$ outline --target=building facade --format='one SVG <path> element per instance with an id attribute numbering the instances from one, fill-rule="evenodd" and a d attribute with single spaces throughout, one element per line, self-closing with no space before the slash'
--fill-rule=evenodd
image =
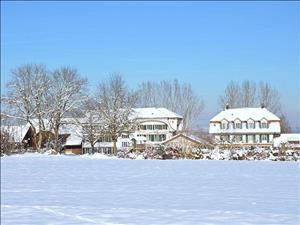
<path id="1" fill-rule="evenodd" d="M 172 137 L 182 130 L 183 117 L 165 108 L 134 108 L 132 116 L 136 122 L 136 128 L 133 132 L 129 133 L 125 133 L 120 136 L 117 141 L 116 145 L 118 149 L 122 149 L 135 148 L 140 150 L 145 149 L 146 145 L 155 145 L 159 144 Z M 104 136 L 99 139 L 95 145 L 95 151 L 101 153 L 108 154 L 112 153 L 113 144 L 111 138 L 108 136 Z M 82 146 L 82 152 L 83 154 L 91 152 L 91 147 L 90 143 L 83 141 Z"/>
<path id="2" fill-rule="evenodd" d="M 223 111 L 219 113 L 210 120 L 209 127 L 209 132 L 214 138 L 217 145 L 222 146 L 226 146 L 230 145 L 237 146 L 249 146 L 247 147 L 258 146 L 269 147 L 273 145 L 274 138 L 280 136 L 280 118 L 275 115 L 266 109 L 267 108 L 261 107 L 263 108 L 238 108 L 230 109 L 228 108 Z"/>

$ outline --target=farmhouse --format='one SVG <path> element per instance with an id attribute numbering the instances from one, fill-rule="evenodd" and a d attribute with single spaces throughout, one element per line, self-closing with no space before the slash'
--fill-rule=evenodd
<path id="1" fill-rule="evenodd" d="M 172 137 L 182 130 L 182 125 L 183 117 L 165 108 L 151 108 L 134 108 L 133 111 L 132 117 L 135 118 L 137 125 L 136 129 L 132 132 L 128 134 L 124 133 L 121 137 L 119 137 L 116 144 L 118 149 L 122 149 L 135 148 L 140 150 L 145 149 L 146 145 L 154 145 L 159 144 L 168 139 Z M 96 144 L 95 148 L 97 152 L 106 153 L 110 154 L 112 151 L 113 144 L 110 137 L 103 136 L 105 137 L 99 139 L 99 140 Z M 83 142 L 83 153 L 87 153 L 91 151 L 91 145 L 87 142 Z"/>
<path id="2" fill-rule="evenodd" d="M 209 133 L 213 135 L 214 138 L 217 145 L 222 146 L 241 146 L 252 147 L 256 146 L 267 147 L 272 147 L 274 138 L 280 136 L 280 119 L 275 115 L 263 107 L 259 108 L 236 108 L 230 109 L 227 106 L 225 110 L 219 113 L 210 120 L 209 127 Z"/>

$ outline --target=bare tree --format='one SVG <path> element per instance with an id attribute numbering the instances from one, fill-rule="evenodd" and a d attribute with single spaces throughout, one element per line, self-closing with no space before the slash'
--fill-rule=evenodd
<path id="1" fill-rule="evenodd" d="M 129 91 L 124 82 L 120 74 L 112 74 L 107 81 L 103 81 L 99 84 L 96 96 L 99 108 L 97 109 L 101 114 L 102 119 L 105 125 L 105 133 L 111 136 L 113 144 L 113 154 L 117 154 L 117 149 L 116 144 L 117 140 L 123 133 L 131 131 L 135 125 L 135 122 L 132 116 L 133 111 L 136 101 L 136 96 L 134 92 Z"/>
<path id="2" fill-rule="evenodd" d="M 244 80 L 241 85 L 235 82 L 231 81 L 225 88 L 224 95 L 220 96 L 220 107 L 223 108 L 228 103 L 231 108 L 246 107 L 258 107 L 263 106 L 267 108 L 274 113 L 280 112 L 281 106 L 280 101 L 280 97 L 279 92 L 268 83 L 260 82 L 259 86 L 252 81 Z"/>
<path id="3" fill-rule="evenodd" d="M 45 128 L 43 118 L 47 112 L 47 110 L 45 107 L 47 103 L 46 97 L 48 92 L 49 86 L 49 78 L 47 70 L 44 65 L 32 64 L 27 64 L 17 68 L 12 71 L 12 78 L 8 85 L 8 94 L 2 98 L 3 102 L 9 106 L 10 112 L 8 116 L 15 118 L 28 123 L 31 125 L 34 135 L 34 148 L 41 148 L 42 133 Z"/>
<path id="4" fill-rule="evenodd" d="M 62 67 L 62 68 L 55 70 L 52 75 L 52 83 L 50 92 L 51 98 L 52 109 L 49 117 L 51 121 L 51 125 L 53 129 L 54 133 L 54 147 L 56 151 L 60 151 L 59 146 L 59 129 L 61 125 L 62 119 L 66 114 L 71 112 L 71 111 L 81 107 L 82 102 L 86 99 L 85 94 L 86 89 L 87 81 L 86 79 L 82 79 L 76 70 L 72 68 L 68 67 Z"/>
<path id="5" fill-rule="evenodd" d="M 192 125 L 198 118 L 200 114 L 204 108 L 204 103 L 202 99 L 194 92 L 190 84 L 181 84 L 176 80 L 172 81 L 164 80 L 159 83 L 153 82 L 144 82 L 139 86 L 138 91 L 138 107 L 165 107 L 183 116 L 184 120 L 183 129 L 185 130 L 190 129 Z"/>
<path id="6" fill-rule="evenodd" d="M 241 87 L 241 101 L 240 103 L 242 107 L 251 107 L 255 106 L 256 102 L 256 86 L 255 82 L 252 82 L 248 80 L 244 80 Z"/>
<path id="7" fill-rule="evenodd" d="M 1 126 L 0 133 L 0 144 L 1 156 L 3 156 L 3 154 L 9 154 L 12 149 L 12 145 L 11 142 L 12 138 L 10 133 L 9 130 L 5 129 L 2 127 Z"/>
<path id="8" fill-rule="evenodd" d="M 224 93 L 224 95 L 219 97 L 219 103 L 222 108 L 223 110 L 227 104 L 231 107 L 234 108 L 239 107 L 241 104 L 241 89 L 238 83 L 234 82 L 235 81 L 230 81 L 230 82 L 226 87 Z"/>
<path id="9" fill-rule="evenodd" d="M 260 82 L 259 87 L 259 98 L 260 104 L 267 108 L 274 113 L 279 113 L 281 108 L 280 100 L 280 96 L 278 91 L 276 89 L 272 88 L 270 84 L 266 82 Z"/>
<path id="10" fill-rule="evenodd" d="M 82 109 L 78 110 L 72 114 L 74 115 L 73 119 L 76 125 L 78 125 L 81 129 L 80 137 L 82 138 L 85 143 L 89 143 L 91 146 L 92 153 L 96 152 L 95 151 L 95 145 L 99 140 L 101 137 L 105 135 L 105 124 L 103 123 L 101 111 L 99 111 L 99 106 L 97 106 L 98 102 L 94 99 L 90 96 L 83 104 L 83 105 Z"/>
<path id="11" fill-rule="evenodd" d="M 281 114 L 280 117 L 281 133 L 290 133 L 291 131 L 291 127 L 288 120 L 285 115 L 286 114 Z"/>

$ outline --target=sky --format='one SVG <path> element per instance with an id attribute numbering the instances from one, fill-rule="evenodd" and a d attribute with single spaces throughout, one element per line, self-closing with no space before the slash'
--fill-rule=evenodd
<path id="1" fill-rule="evenodd" d="M 224 93 L 225 87 L 231 80 L 241 82 L 246 79 L 257 82 L 267 81 L 280 92 L 283 111 L 285 112 L 293 128 L 300 128 L 299 65 L 299 2 L 141 2 L 11 2 L 1 1 L 1 92 L 5 93 L 12 69 L 27 63 L 42 63 L 52 69 L 67 65 L 78 69 L 82 76 L 88 78 L 91 90 L 95 90 L 99 81 L 107 78 L 109 74 L 116 72 L 121 73 L 130 88 L 135 88 L 143 81 L 154 81 L 178 79 L 182 83 L 190 83 L 197 94 L 202 97 L 206 104 L 198 123 L 205 128 L 212 117 L 220 111 L 217 98 Z"/>

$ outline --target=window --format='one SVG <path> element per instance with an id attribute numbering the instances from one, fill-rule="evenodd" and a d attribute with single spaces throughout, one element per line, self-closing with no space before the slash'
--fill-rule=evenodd
<path id="1" fill-rule="evenodd" d="M 142 130 L 146 130 L 146 125 L 139 125 L 139 129 Z"/>
<path id="2" fill-rule="evenodd" d="M 124 135 L 123 133 L 122 138 L 126 139 L 124 138 L 129 138 L 129 135 Z"/>
<path id="3" fill-rule="evenodd" d="M 249 143 L 253 143 L 254 141 L 254 135 L 247 135 L 247 142 Z"/>
<path id="4" fill-rule="evenodd" d="M 229 135 L 223 135 L 220 137 L 221 141 L 225 142 L 229 141 Z"/>
<path id="5" fill-rule="evenodd" d="M 100 137 L 98 141 L 101 142 L 112 142 L 112 140 L 110 136 L 103 136 L 101 137 Z"/>
<path id="6" fill-rule="evenodd" d="M 166 139 L 166 135 L 164 134 L 160 134 L 159 136 L 158 134 L 159 140 L 160 141 L 164 141 Z"/>
<path id="7" fill-rule="evenodd" d="M 221 122 L 221 129 L 228 129 L 228 123 L 223 122 L 222 124 Z"/>
<path id="8" fill-rule="evenodd" d="M 248 129 L 254 129 L 255 127 L 255 125 L 253 121 L 249 121 L 248 124 Z"/>
<path id="9" fill-rule="evenodd" d="M 104 148 L 103 149 L 103 153 L 106 154 L 112 154 L 112 148 L 110 147 L 106 147 Z"/>
<path id="10" fill-rule="evenodd" d="M 122 147 L 128 147 L 129 146 L 129 142 L 122 142 Z"/>
<path id="11" fill-rule="evenodd" d="M 261 135 L 261 141 L 263 142 L 264 140 L 264 142 L 268 141 L 268 136 L 266 135 Z"/>
<path id="12" fill-rule="evenodd" d="M 242 124 L 240 122 L 236 122 L 235 125 L 235 129 L 241 129 L 242 128 Z"/>
<path id="13" fill-rule="evenodd" d="M 268 128 L 268 123 L 266 122 L 262 122 L 261 124 L 261 128 Z"/>
<path id="14" fill-rule="evenodd" d="M 242 135 L 237 135 L 234 137 L 234 141 L 240 143 L 238 142 L 242 142 Z"/>
<path id="15" fill-rule="evenodd" d="M 160 142 L 166 140 L 166 135 L 164 134 L 158 134 L 160 135 L 154 134 L 149 134 L 151 135 L 147 135 L 147 140 L 153 142 Z"/>
<path id="16" fill-rule="evenodd" d="M 148 135 L 147 140 L 148 140 L 152 142 L 154 142 L 154 136 L 156 135 Z"/>

